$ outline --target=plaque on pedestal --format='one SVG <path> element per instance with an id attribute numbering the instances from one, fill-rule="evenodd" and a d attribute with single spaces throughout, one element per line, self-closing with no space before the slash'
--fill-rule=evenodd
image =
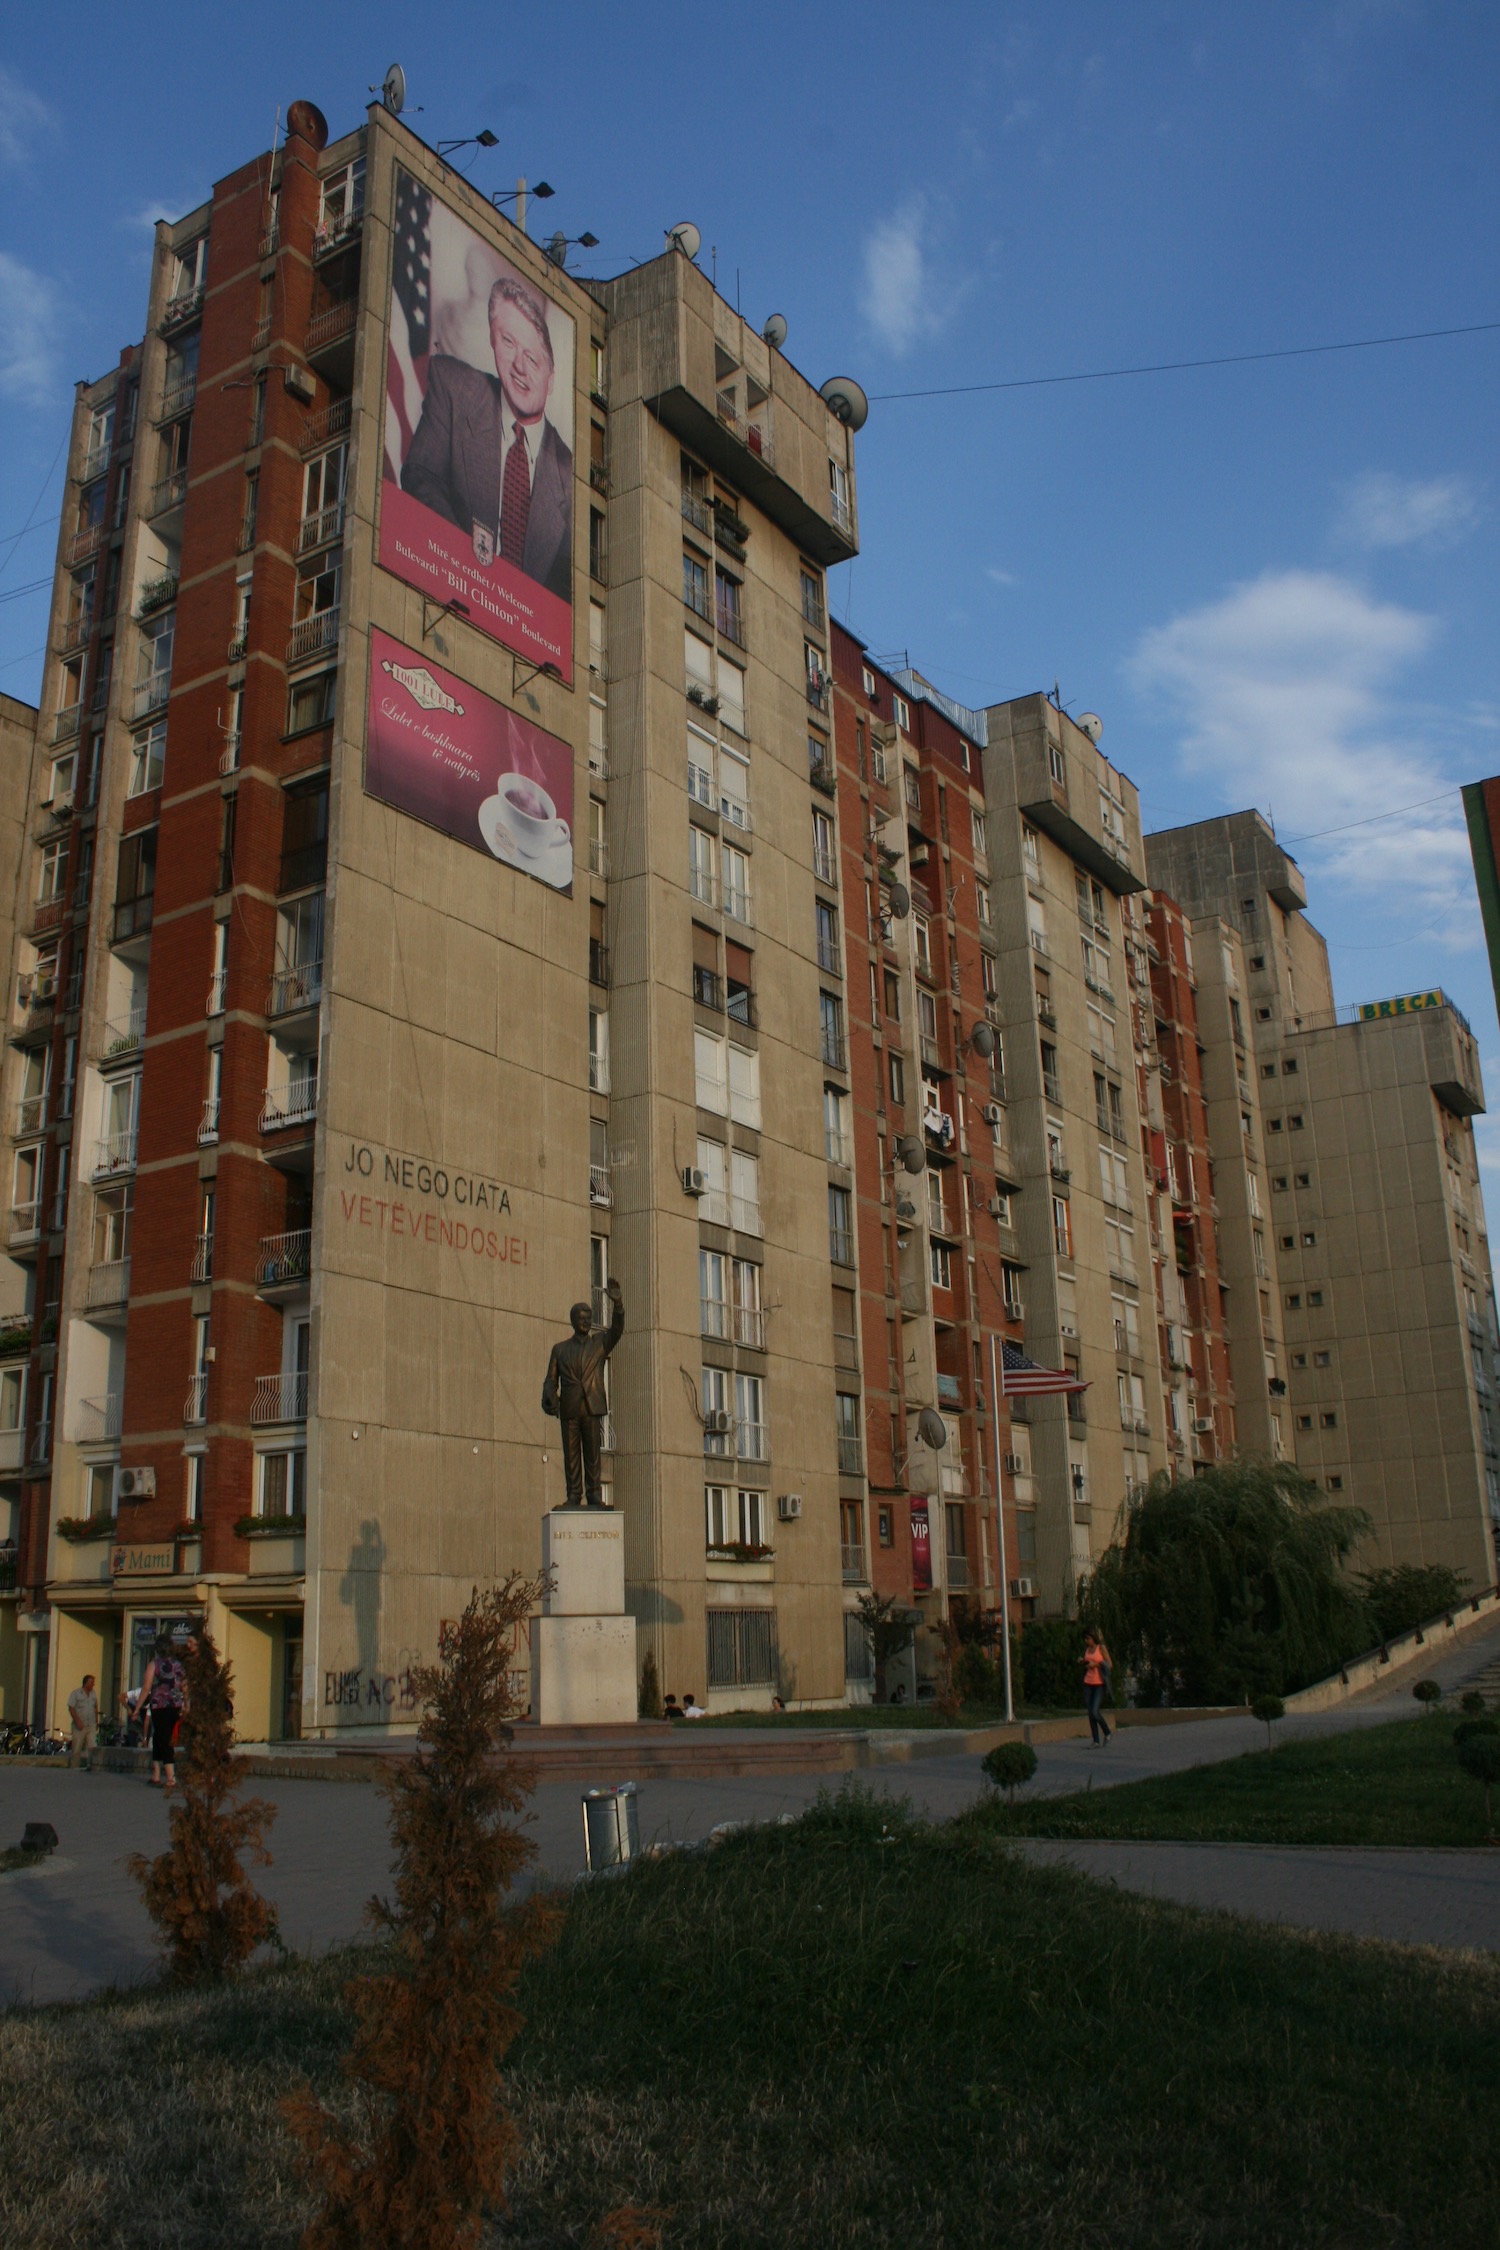
<path id="1" fill-rule="evenodd" d="M 564 1507 L 543 1517 L 543 1568 L 554 1584 L 532 1631 L 532 1715 L 539 1725 L 616 1725 L 636 1722 L 638 1713 L 635 1622 L 624 1611 L 623 1520 L 611 1510 Z"/>

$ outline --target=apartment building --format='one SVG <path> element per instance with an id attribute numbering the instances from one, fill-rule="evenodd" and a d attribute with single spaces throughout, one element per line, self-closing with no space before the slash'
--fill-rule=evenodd
<path id="1" fill-rule="evenodd" d="M 1028 1600 L 1031 1512 L 1023 1561 L 1009 1412 L 991 1384 L 1002 1341 L 1024 1338 L 1007 1125 L 1005 1053 L 984 795 L 982 720 L 947 700 L 907 666 L 884 667 L 854 635 L 833 627 L 830 749 L 823 732 L 809 728 L 815 864 L 839 872 L 839 899 L 828 894 L 828 961 L 842 951 L 847 993 L 850 1081 L 827 1086 L 829 1149 L 841 1148 L 850 1173 L 830 1182 L 830 1227 L 857 1249 L 858 1288 L 836 1289 L 836 1338 L 861 1387 L 869 1520 L 846 1504 L 843 1559 L 847 1585 L 896 1598 L 921 1622 L 908 1663 L 914 1680 L 935 1671 L 940 1622 L 963 1603 L 991 1611 Z M 868 1679 L 868 1643 L 852 1614 L 848 1630 L 851 1679 Z M 1003 1496 L 1007 1590 L 1002 1590 L 997 1493 Z"/>
<path id="2" fill-rule="evenodd" d="M 984 795 L 1004 1032 L 1005 1123 L 1013 1196 L 1015 1290 L 1025 1307 L 1026 1350 L 1043 1365 L 1069 1368 L 1089 1387 L 1082 1395 L 1011 1401 L 1018 1506 L 1032 1518 L 1019 1543 L 1034 1543 L 1036 1604 L 1043 1613 L 1062 1610 L 1079 1575 L 1109 1541 L 1124 1499 L 1167 1462 L 1166 1414 L 1157 1341 L 1143 1114 L 1136 1045 L 1150 1029 L 1148 983 L 1144 1024 L 1132 1000 L 1144 975 L 1143 928 L 1130 901 L 1146 886 L 1137 792 L 1085 731 L 1044 694 L 992 706 L 985 714 Z"/>
<path id="3" fill-rule="evenodd" d="M 29 1267 L 0 1250 L 0 1715 L 21 1708 L 26 1674 L 25 1643 L 20 1632 L 19 1561 L 22 1526 L 22 1476 L 25 1465 L 25 1400 L 34 1311 Z M 10 696 L 0 696 L 0 963 L 8 965 L 14 956 L 17 888 L 23 863 L 28 857 L 28 824 L 34 816 L 43 829 L 53 823 L 50 808 L 33 815 L 32 778 L 38 716 L 36 708 Z M 38 1034 L 55 996 L 30 984 L 14 995 L 9 1026 L 13 1039 L 35 1013 Z M 35 1100 L 26 1087 L 47 1069 L 45 1046 L 34 1061 L 18 1059 L 15 1126 L 33 1125 L 33 1110 L 20 1111 L 19 1104 Z"/>
<path id="4" fill-rule="evenodd" d="M 9 1251 L 29 1272 L 16 1604 L 25 1707 L 50 1714 L 85 1668 L 112 1697 L 164 1628 L 206 1618 L 235 1664 L 244 1733 L 341 1736 L 411 1725 L 410 1672 L 476 1582 L 539 1566 L 541 1513 L 564 1498 L 556 1429 L 538 1411 L 542 1369 L 574 1301 L 621 1279 L 628 1326 L 613 1362 L 605 1480 L 625 1516 L 630 1608 L 667 1684 L 726 1702 L 844 1696 L 846 1506 L 865 1507 L 863 1424 L 834 1330 L 856 1269 L 806 1213 L 831 1209 L 827 1090 L 848 1080 L 825 1035 L 844 986 L 825 956 L 806 744 L 829 661 L 823 570 L 855 551 L 852 437 L 815 391 L 675 247 L 614 283 L 580 284 L 383 109 L 336 141 L 312 103 L 295 102 L 283 146 L 229 173 L 201 208 L 158 231 L 145 337 L 78 397 L 23 869 L 4 1158 L 13 1180 Z"/>
<path id="5" fill-rule="evenodd" d="M 1323 940 L 1306 918 L 1303 876 L 1260 814 L 1248 811 L 1147 837 L 1150 878 L 1195 917 L 1213 915 L 1239 933 L 1246 962 L 1241 1019 L 1248 1013 L 1249 1051 L 1262 1109 L 1268 1247 L 1273 1250 L 1285 1351 L 1287 1440 L 1300 1466 L 1328 1492 L 1367 1510 L 1373 1520 L 1372 1561 L 1449 1564 L 1478 1586 L 1493 1583 L 1500 1500 L 1493 1279 L 1471 1120 L 1484 1106 L 1477 1050 L 1467 1021 L 1439 990 L 1336 1008 Z M 1282 1352 L 1269 1322 L 1264 1338 L 1267 1372 Z M 1253 1146 L 1257 1131 L 1247 1106 L 1245 1134 Z"/>

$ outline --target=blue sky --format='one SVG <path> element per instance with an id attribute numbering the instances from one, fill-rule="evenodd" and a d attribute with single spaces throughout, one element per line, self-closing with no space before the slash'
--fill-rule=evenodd
<path id="1" fill-rule="evenodd" d="M 269 143 L 278 107 L 307 95 L 344 131 L 393 57 L 406 65 L 414 126 L 430 140 L 493 128 L 501 143 L 472 166 L 480 186 L 546 176 L 559 189 L 545 222 L 600 235 L 599 271 L 654 253 L 672 221 L 694 218 L 722 290 L 751 316 L 786 315 L 789 355 L 814 380 L 851 372 L 875 399 L 858 454 L 863 555 L 832 584 L 834 608 L 881 653 L 900 649 L 949 692 L 974 703 L 1061 682 L 1064 703 L 1103 714 L 1106 750 L 1140 785 L 1148 826 L 1259 803 L 1303 863 L 1345 1001 L 1443 982 L 1475 1023 L 1500 1109 L 1500 1041 L 1455 788 L 1500 766 L 1495 610 L 1500 332 L 1277 363 L 949 398 L 896 401 L 880 394 L 1457 326 L 1497 317 L 1500 13 L 1489 0 L 1261 0 L 1250 10 L 1178 0 L 1053 0 L 1053 5 L 767 5 L 733 16 L 651 0 L 531 12 L 367 5 L 346 15 L 267 0 L 255 15 L 158 4 L 149 27 L 113 10 L 13 15 L 0 82 L 0 535 L 40 527 L 0 552 L 0 597 L 48 573 L 69 391 L 139 332 L 153 217 L 192 207 L 213 179 Z M 0 688 L 35 695 L 46 606 L 43 592 L 0 600 Z"/>

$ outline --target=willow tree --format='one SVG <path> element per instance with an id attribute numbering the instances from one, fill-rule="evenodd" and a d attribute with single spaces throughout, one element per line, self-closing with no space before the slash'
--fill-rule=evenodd
<path id="1" fill-rule="evenodd" d="M 1134 1674 L 1141 1701 L 1222 1703 L 1293 1691 L 1335 1669 L 1374 1639 L 1365 1603 L 1344 1572 L 1344 1562 L 1372 1527 L 1362 1510 L 1324 1504 L 1319 1490 L 1290 1463 L 1245 1461 L 1218 1465 L 1191 1479 L 1175 1480 L 1162 1472 L 1127 1506 L 1117 1533 L 1081 1592 L 1083 1619 L 1104 1633 L 1117 1665 Z"/>

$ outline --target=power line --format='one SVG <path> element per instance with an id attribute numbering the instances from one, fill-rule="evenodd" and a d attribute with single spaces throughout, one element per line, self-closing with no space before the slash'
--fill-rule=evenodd
<path id="1" fill-rule="evenodd" d="M 29 512 L 28 517 L 20 532 L 13 536 L 10 543 L 11 550 L 0 563 L 0 577 L 8 569 L 14 554 L 14 544 L 34 527 L 37 511 L 41 506 L 52 477 L 68 443 L 70 431 L 66 428 Z"/>
<path id="2" fill-rule="evenodd" d="M 50 576 L 7 591 L 0 595 L 0 603 L 12 601 L 33 593 L 52 584 Z"/>
<path id="3" fill-rule="evenodd" d="M 870 394 L 872 404 L 1043 387 L 1177 371 L 1196 370 L 1342 352 L 1489 332 L 1500 328 L 1499 320 L 1456 327 L 1196 359 L 1092 370 L 884 394 Z"/>
<path id="4" fill-rule="evenodd" d="M 29 523 L 18 532 L 0 537 L 0 547 L 11 546 L 32 532 L 44 529 L 60 520 L 60 512 L 50 518 L 40 519 L 33 523 Z"/>
<path id="5" fill-rule="evenodd" d="M 1337 825 L 1321 831 L 1283 838 L 1278 836 L 1277 841 L 1284 844 L 1303 843 L 1379 822 L 1447 799 L 1461 793 L 1457 788 L 1451 787 L 1428 798 L 1376 815 Z"/>

